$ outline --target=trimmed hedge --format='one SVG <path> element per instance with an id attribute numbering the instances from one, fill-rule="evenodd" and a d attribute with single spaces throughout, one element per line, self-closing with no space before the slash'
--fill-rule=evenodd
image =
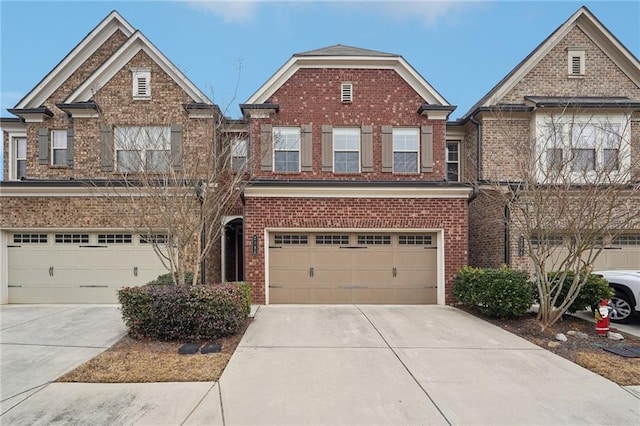
<path id="1" fill-rule="evenodd" d="M 148 285 L 174 285 L 173 276 L 171 273 L 165 273 L 167 274 L 160 275 L 154 280 L 146 284 Z M 186 284 L 191 285 L 193 278 L 193 272 L 186 272 L 184 275 Z"/>
<path id="2" fill-rule="evenodd" d="M 236 333 L 245 323 L 250 310 L 250 301 L 246 300 L 248 284 L 239 284 L 226 283 L 217 285 L 199 286 L 151 285 L 139 287 L 128 287 L 118 291 L 118 298 L 122 308 L 123 319 L 131 336 L 138 338 L 151 338 L 161 340 L 199 340 L 214 339 Z"/>
<path id="3" fill-rule="evenodd" d="M 566 311 L 573 313 L 583 310 L 587 307 L 597 306 L 602 299 L 609 299 L 615 294 L 614 290 L 610 288 L 607 281 L 602 277 L 595 275 L 590 275 L 574 301 Z M 560 287 L 552 293 L 552 298 L 559 290 L 559 295 L 554 306 L 559 306 L 567 296 L 568 289 L 573 281 L 575 276 L 574 271 L 568 271 L 561 288 Z M 560 279 L 561 271 L 548 272 L 548 282 L 554 282 Z M 534 287 L 534 299 L 539 302 L 538 288 Z"/>
<path id="4" fill-rule="evenodd" d="M 477 307 L 482 314 L 500 318 L 524 315 L 531 307 L 533 301 L 532 286 L 525 271 L 513 270 L 503 266 L 502 268 L 494 269 L 465 267 L 459 272 L 454 281 L 452 291 L 455 297 L 464 304 Z"/>

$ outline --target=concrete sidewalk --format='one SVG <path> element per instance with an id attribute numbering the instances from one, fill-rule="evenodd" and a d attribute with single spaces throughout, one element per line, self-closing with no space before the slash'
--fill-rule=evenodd
<path id="1" fill-rule="evenodd" d="M 262 306 L 218 383 L 85 384 L 53 383 L 39 388 L 0 418 L 2 424 L 212 424 L 231 425 L 264 424 L 600 424 L 635 425 L 640 417 L 640 388 L 636 394 L 501 329 L 454 308 L 435 306 L 351 306 Z"/>

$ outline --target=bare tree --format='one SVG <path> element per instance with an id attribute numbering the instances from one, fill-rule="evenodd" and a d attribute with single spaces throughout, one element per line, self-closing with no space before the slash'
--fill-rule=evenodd
<path id="1" fill-rule="evenodd" d="M 509 170 L 502 175 L 494 171 L 489 182 L 489 193 L 509 209 L 508 224 L 512 238 L 509 244 L 526 254 L 529 265 L 521 265 L 531 270 L 538 292 L 540 305 L 538 317 L 543 329 L 558 321 L 574 301 L 587 280 L 603 250 L 617 240 L 625 230 L 637 229 L 640 224 L 639 151 L 633 151 L 631 134 L 632 116 L 630 112 L 618 113 L 592 113 L 588 111 L 563 108 L 538 113 L 524 125 L 527 131 L 523 132 L 523 121 L 514 120 L 511 113 L 496 110 L 493 127 L 510 148 Z M 573 279 L 567 282 L 569 270 L 574 272 Z M 552 270 L 560 273 L 549 274 Z"/>
<path id="2" fill-rule="evenodd" d="M 134 232 L 151 244 L 165 267 L 170 271 L 176 284 L 185 284 L 185 273 L 193 272 L 192 285 L 204 274 L 201 265 L 221 236 L 223 218 L 234 210 L 240 201 L 240 195 L 248 181 L 248 139 L 242 122 L 226 118 L 216 105 L 196 105 L 186 106 L 195 110 L 199 117 L 184 119 L 185 111 L 161 116 L 149 113 L 142 108 L 136 111 L 135 125 L 123 125 L 100 109 L 100 130 L 103 149 L 101 161 L 104 169 L 109 169 L 104 178 L 91 180 L 94 193 L 109 200 L 114 213 L 122 216 Z"/>

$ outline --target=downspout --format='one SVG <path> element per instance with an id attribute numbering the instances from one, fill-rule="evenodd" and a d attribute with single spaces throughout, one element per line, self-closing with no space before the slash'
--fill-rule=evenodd
<path id="1" fill-rule="evenodd" d="M 511 255 L 510 244 L 510 210 L 509 205 L 506 205 L 504 209 L 505 224 L 504 235 L 504 262 L 509 268 L 510 266 Z"/>
<path id="2" fill-rule="evenodd" d="M 477 147 L 477 175 L 476 182 L 479 182 L 481 179 L 481 173 L 482 169 L 481 165 L 482 159 L 482 124 L 475 119 L 477 112 L 470 116 L 470 120 L 477 128 L 477 139 L 476 143 Z"/>

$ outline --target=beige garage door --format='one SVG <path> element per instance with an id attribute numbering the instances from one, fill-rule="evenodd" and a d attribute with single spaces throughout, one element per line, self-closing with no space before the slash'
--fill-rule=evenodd
<path id="1" fill-rule="evenodd" d="M 624 234 L 612 239 L 606 245 L 594 263 L 593 270 L 613 270 L 636 269 L 640 269 L 640 234 Z M 562 236 L 550 236 L 549 240 L 556 246 L 552 255 L 546 265 L 548 269 L 554 270 L 568 254 L 568 250 L 561 246 L 564 240 Z"/>
<path id="2" fill-rule="evenodd" d="M 9 235 L 8 256 L 8 265 L 9 303 L 117 303 L 117 289 L 127 286 L 137 286 L 142 285 L 166 272 L 150 243 L 143 236 L 127 233 L 77 233 L 26 232 Z M 167 237 L 163 236 L 154 236 L 162 239 Z"/>
<path id="3" fill-rule="evenodd" d="M 355 233 L 271 233 L 269 245 L 269 303 L 356 303 L 389 304 L 420 304 L 437 302 L 437 250 L 435 234 Z"/>

